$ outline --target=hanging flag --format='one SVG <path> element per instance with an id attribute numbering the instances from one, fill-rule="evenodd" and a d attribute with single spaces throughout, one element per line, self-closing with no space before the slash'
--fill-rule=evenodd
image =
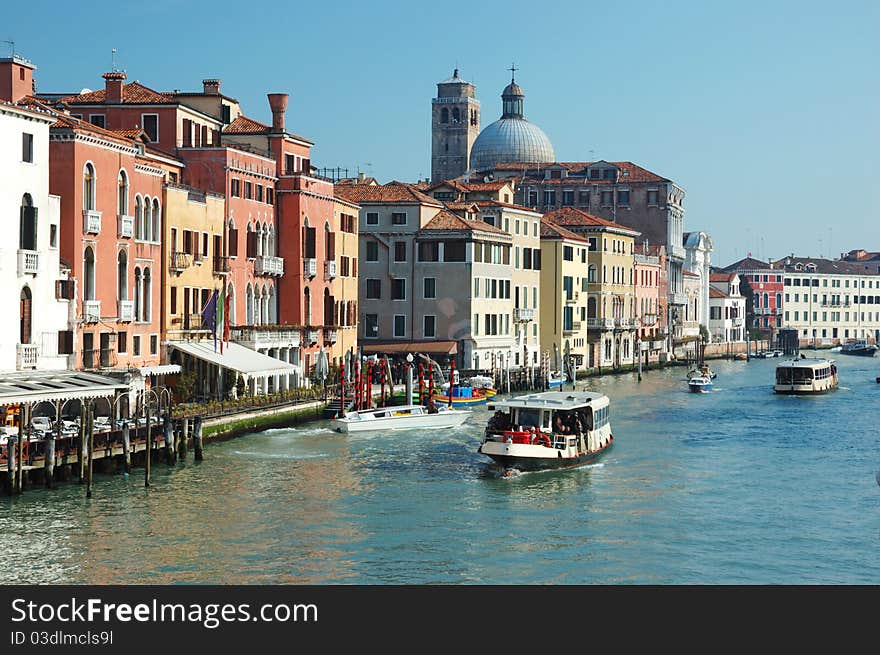
<path id="1" fill-rule="evenodd" d="M 224 307 L 223 306 L 223 291 L 215 290 L 215 294 L 219 294 L 215 309 L 216 311 L 216 317 L 213 334 L 214 340 L 214 351 L 217 352 L 217 333 L 218 329 L 221 330 L 221 339 L 220 350 L 222 355 L 222 336 L 223 314 Z"/>
<path id="2" fill-rule="evenodd" d="M 228 345 L 229 341 L 230 327 L 231 318 L 230 313 L 230 293 L 228 288 L 225 289 L 224 308 L 224 320 L 221 344 L 221 353 L 222 351 L 222 346 L 224 342 Z M 225 287 L 225 280 L 224 285 Z"/>
<path id="3" fill-rule="evenodd" d="M 202 328 L 214 332 L 216 328 L 216 308 L 218 299 L 216 289 L 210 297 L 203 308 L 201 315 L 202 317 Z"/>

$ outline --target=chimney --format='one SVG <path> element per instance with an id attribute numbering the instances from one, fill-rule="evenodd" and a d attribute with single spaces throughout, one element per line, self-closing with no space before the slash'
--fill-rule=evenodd
<path id="1" fill-rule="evenodd" d="M 217 79 L 205 79 L 202 81 L 203 85 L 203 93 L 206 95 L 219 95 L 220 93 L 221 80 Z"/>
<path id="2" fill-rule="evenodd" d="M 0 59 L 0 99 L 12 102 L 17 102 L 26 96 L 34 93 L 33 71 L 36 67 L 30 61 L 14 54 L 10 57 Z"/>
<path id="3" fill-rule="evenodd" d="M 285 112 L 288 105 L 288 94 L 284 93 L 271 93 L 267 95 L 272 113 L 272 125 L 273 131 L 280 132 L 285 132 Z"/>
<path id="4" fill-rule="evenodd" d="M 121 103 L 123 94 L 123 84 L 127 74 L 121 71 L 114 71 L 106 73 L 102 76 L 105 80 L 105 101 L 108 103 Z"/>
<path id="5" fill-rule="evenodd" d="M 361 172 L 359 172 L 358 175 L 358 181 L 360 182 L 364 182 L 366 178 L 366 177 L 365 173 Z"/>

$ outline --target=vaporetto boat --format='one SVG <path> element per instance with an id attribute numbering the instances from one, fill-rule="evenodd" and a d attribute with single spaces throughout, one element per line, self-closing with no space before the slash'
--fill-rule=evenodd
<path id="1" fill-rule="evenodd" d="M 421 405 L 405 405 L 346 412 L 344 417 L 334 418 L 331 422 L 331 428 L 337 432 L 346 433 L 373 431 L 383 431 L 434 428 L 446 428 L 460 426 L 472 414 L 471 410 L 452 408 L 437 405 L 435 413 Z"/>
<path id="2" fill-rule="evenodd" d="M 488 409 L 495 412 L 488 424 L 478 452 L 489 457 L 502 466 L 523 471 L 575 467 L 591 462 L 608 449 L 614 443 L 610 423 L 610 401 L 603 393 L 549 391 L 519 396 L 501 401 L 489 400 Z"/>
<path id="3" fill-rule="evenodd" d="M 835 360 L 822 358 L 802 358 L 784 361 L 779 363 L 776 368 L 774 389 L 775 393 L 790 394 L 799 394 L 822 393 L 835 389 L 839 383 Z"/>

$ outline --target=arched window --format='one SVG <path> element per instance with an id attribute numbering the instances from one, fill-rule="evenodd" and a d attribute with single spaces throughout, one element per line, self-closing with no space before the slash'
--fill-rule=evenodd
<path id="1" fill-rule="evenodd" d="M 124 169 L 120 169 L 118 177 L 118 215 L 128 215 L 128 194 L 129 188 L 127 175 Z"/>
<path id="2" fill-rule="evenodd" d="M 247 325 L 254 325 L 253 304 L 253 289 L 249 283 L 246 289 L 246 319 Z"/>
<path id="3" fill-rule="evenodd" d="M 95 196 L 96 190 L 96 175 L 94 167 L 91 163 L 87 163 L 84 168 L 83 181 L 83 210 L 94 210 L 96 205 L 96 200 Z"/>
<path id="4" fill-rule="evenodd" d="M 151 295 L 152 291 L 151 280 L 151 272 L 149 267 L 145 267 L 144 271 L 143 290 L 143 316 L 142 320 L 146 322 L 150 322 L 152 313 L 151 310 Z"/>
<path id="5" fill-rule="evenodd" d="M 149 241 L 150 239 L 152 206 L 151 200 L 147 195 L 144 200 L 143 220 L 139 230 L 139 240 Z"/>
<path id="6" fill-rule="evenodd" d="M 267 254 L 270 256 L 276 256 L 275 233 L 274 228 L 270 228 L 268 238 L 268 249 Z"/>
<path id="7" fill-rule="evenodd" d="M 227 288 L 227 293 L 229 300 L 228 322 L 230 326 L 238 325 L 236 317 L 236 299 L 234 285 L 229 281 Z"/>
<path id="8" fill-rule="evenodd" d="M 84 274 L 83 285 L 84 283 L 83 296 L 84 300 L 95 300 L 95 272 L 96 268 L 95 255 L 91 245 L 85 249 L 84 256 Z"/>
<path id="9" fill-rule="evenodd" d="M 260 306 L 261 312 L 261 324 L 268 324 L 269 312 L 269 295 L 267 290 L 264 285 L 261 292 L 261 302 Z"/>
<path id="10" fill-rule="evenodd" d="M 455 123 L 459 123 L 460 121 L 460 113 L 458 108 L 453 108 L 452 117 L 452 122 Z"/>
<path id="11" fill-rule="evenodd" d="M 29 194 L 25 193 L 22 198 L 20 213 L 20 249 L 33 251 L 37 250 L 37 208 L 33 206 L 32 198 Z"/>
<path id="12" fill-rule="evenodd" d="M 142 304 L 142 297 L 143 281 L 140 267 L 136 267 L 134 270 L 135 281 L 134 296 L 134 319 L 138 321 L 142 320 L 143 305 Z"/>
<path id="13" fill-rule="evenodd" d="M 441 115 L 440 120 L 441 123 L 445 124 L 449 122 L 449 114 L 448 109 L 444 107 L 441 111 Z"/>
<path id="14" fill-rule="evenodd" d="M 143 217 L 143 204 L 140 196 L 136 194 L 135 199 L 134 231 L 134 235 L 136 239 L 141 239 L 141 228 Z"/>
<path id="15" fill-rule="evenodd" d="M 277 298 L 274 285 L 269 287 L 268 294 L 269 294 L 268 305 L 268 324 L 277 324 Z"/>
<path id="16" fill-rule="evenodd" d="M 304 288 L 303 321 L 304 325 L 309 326 L 311 325 L 311 303 L 310 292 L 309 288 Z"/>
<path id="17" fill-rule="evenodd" d="M 127 254 L 125 250 L 120 250 L 118 254 L 117 287 L 117 298 L 122 301 L 128 300 L 127 282 L 128 278 L 127 273 Z"/>
<path id="18" fill-rule="evenodd" d="M 31 344 L 32 328 L 32 296 L 29 288 L 26 286 L 22 288 L 20 296 L 20 344 Z"/>
<path id="19" fill-rule="evenodd" d="M 161 216 L 160 207 L 158 199 L 154 198 L 153 200 L 152 219 L 152 230 L 151 241 L 156 242 L 160 242 L 161 238 Z"/>

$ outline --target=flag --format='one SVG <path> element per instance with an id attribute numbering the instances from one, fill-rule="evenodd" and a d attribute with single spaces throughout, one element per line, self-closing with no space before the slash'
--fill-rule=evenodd
<path id="1" fill-rule="evenodd" d="M 225 288 L 224 311 L 224 322 L 222 326 L 221 353 L 222 351 L 222 346 L 224 342 L 228 344 L 229 340 L 231 316 L 230 315 L 230 296 L 229 289 Z M 224 282 L 224 288 L 225 286 L 225 280 Z"/>
<path id="2" fill-rule="evenodd" d="M 216 328 L 216 315 L 217 295 L 217 291 L 215 290 L 203 308 L 201 315 L 202 315 L 202 328 L 214 332 Z"/>
<path id="3" fill-rule="evenodd" d="M 216 316 L 213 333 L 214 339 L 214 350 L 217 351 L 217 332 L 218 328 L 222 329 L 223 321 L 223 295 L 225 291 L 225 284 L 224 289 L 220 291 L 218 301 L 215 308 Z M 222 355 L 222 332 L 221 337 L 220 351 Z M 217 294 L 218 290 L 215 290 L 215 294 Z"/>

